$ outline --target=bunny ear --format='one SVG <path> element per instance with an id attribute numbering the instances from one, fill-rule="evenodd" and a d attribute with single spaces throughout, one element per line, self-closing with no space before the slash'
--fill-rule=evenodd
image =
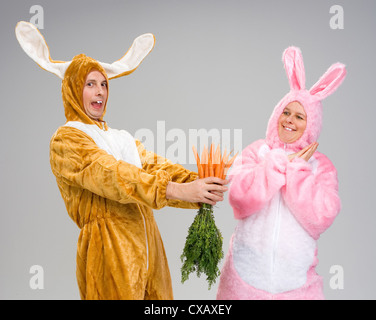
<path id="1" fill-rule="evenodd" d="M 63 79 L 66 70 L 71 62 L 55 61 L 51 59 L 49 49 L 44 38 L 36 27 L 32 23 L 21 21 L 17 25 L 15 31 L 16 37 L 22 48 L 30 58 L 34 60 L 41 68 L 54 74 Z"/>
<path id="2" fill-rule="evenodd" d="M 300 49 L 296 47 L 289 47 L 284 51 L 283 56 L 283 60 L 285 68 L 289 82 L 291 90 L 305 90 L 305 71 L 304 67 L 303 58 Z"/>
<path id="3" fill-rule="evenodd" d="M 50 56 L 50 51 L 44 38 L 36 27 L 32 23 L 21 21 L 16 25 L 16 36 L 22 48 L 27 54 L 31 58 L 42 68 L 47 71 L 52 72 L 60 78 L 63 79 L 66 70 L 71 62 L 57 61 L 52 60 Z M 109 79 L 111 79 L 127 75 L 135 71 L 143 60 L 151 51 L 154 47 L 155 42 L 155 38 L 153 34 L 147 33 L 136 38 L 126 54 L 120 59 L 111 64 L 99 62 L 105 70 Z"/>
<path id="4" fill-rule="evenodd" d="M 135 71 L 147 55 L 151 52 L 154 47 L 155 42 L 155 38 L 153 34 L 148 33 L 140 36 L 135 39 L 132 45 L 124 56 L 120 59 L 111 64 L 105 63 L 100 62 L 106 72 L 109 79 L 112 79 L 127 75 Z"/>
<path id="5" fill-rule="evenodd" d="M 315 96 L 322 100 L 331 94 L 340 86 L 344 79 L 346 75 L 346 69 L 344 64 L 337 63 L 332 65 L 312 88 L 309 90 L 310 94 Z"/>

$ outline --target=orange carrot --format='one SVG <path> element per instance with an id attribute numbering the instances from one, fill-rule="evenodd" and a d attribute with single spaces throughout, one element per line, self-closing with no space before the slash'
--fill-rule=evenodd
<path id="1" fill-rule="evenodd" d="M 204 176 L 203 165 L 202 167 L 201 163 L 198 169 L 199 173 L 199 178 L 203 178 Z"/>
<path id="2" fill-rule="evenodd" d="M 201 162 L 203 165 L 204 178 L 208 177 L 209 175 L 208 158 L 208 151 L 206 146 L 205 145 L 202 153 Z"/>
<path id="3" fill-rule="evenodd" d="M 221 179 L 225 179 L 224 176 L 225 165 L 226 165 L 228 157 L 227 152 L 226 150 L 225 150 L 221 163 L 220 171 L 219 176 Z"/>
<path id="4" fill-rule="evenodd" d="M 196 160 L 198 171 L 199 178 L 203 178 L 203 172 L 202 165 L 200 163 L 200 159 L 197 152 L 196 148 L 193 146 L 192 145 L 193 152 L 196 159 Z"/>
<path id="5" fill-rule="evenodd" d="M 215 152 L 215 157 L 216 161 L 215 162 L 216 164 L 220 164 L 221 157 L 221 153 L 220 146 L 218 143 L 218 145 Z"/>
<path id="6" fill-rule="evenodd" d="M 219 143 L 215 152 L 213 164 L 214 170 L 214 175 L 215 177 L 219 177 L 220 168 L 221 162 L 220 148 Z"/>
<path id="7" fill-rule="evenodd" d="M 234 156 L 226 163 L 223 174 L 223 179 L 225 179 L 227 174 L 228 169 L 230 168 L 238 154 L 238 153 Z"/>
<path id="8" fill-rule="evenodd" d="M 209 174 L 208 176 L 210 177 L 214 176 L 213 161 L 213 144 L 210 145 L 209 157 L 208 162 Z"/>
<path id="9" fill-rule="evenodd" d="M 195 146 L 192 146 L 192 148 L 196 161 L 196 162 L 198 166 L 200 162 L 198 154 L 196 149 Z"/>
<path id="10" fill-rule="evenodd" d="M 226 164 L 226 168 L 227 166 L 229 168 L 233 163 L 238 154 L 237 152 Z"/>

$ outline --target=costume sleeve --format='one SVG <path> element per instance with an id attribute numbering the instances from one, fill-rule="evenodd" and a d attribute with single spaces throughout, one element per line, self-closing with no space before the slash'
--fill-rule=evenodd
<path id="1" fill-rule="evenodd" d="M 123 203 L 139 203 L 157 209 L 164 207 L 167 203 L 166 196 L 166 187 L 171 178 L 170 174 L 164 170 L 160 170 L 156 171 L 151 174 L 142 169 L 121 160 L 117 161 L 114 157 L 98 147 L 90 137 L 78 129 L 66 127 L 61 127 L 51 139 L 50 148 L 50 160 L 53 173 L 69 185 L 86 189 L 104 198 Z"/>
<path id="2" fill-rule="evenodd" d="M 235 161 L 231 175 L 231 182 L 229 190 L 229 201 L 233 208 L 235 219 L 241 219 L 246 218 L 252 214 L 261 210 L 281 188 L 286 182 L 285 173 L 288 159 L 282 150 L 272 150 L 266 154 L 265 158 L 261 158 L 257 155 L 260 148 L 264 143 L 262 139 L 250 145 L 243 151 L 241 156 Z"/>
<path id="3" fill-rule="evenodd" d="M 164 171 L 168 173 L 170 177 L 172 182 L 181 183 L 185 183 L 195 181 L 198 177 L 198 173 L 190 171 L 186 169 L 180 164 L 175 164 L 171 161 L 154 153 L 150 151 L 147 151 L 143 145 L 139 140 L 135 140 L 137 146 L 141 161 L 143 170 L 150 174 L 155 174 L 159 171 Z M 182 201 L 174 199 L 167 200 L 167 205 L 172 207 L 187 208 L 199 208 L 199 204 Z"/>
<path id="4" fill-rule="evenodd" d="M 287 205 L 296 218 L 305 229 L 314 239 L 318 239 L 320 234 L 326 230 L 331 224 L 340 210 L 341 205 L 338 193 L 338 185 L 337 172 L 334 166 L 326 156 L 318 152 L 313 155 L 318 162 L 317 170 L 314 172 L 312 165 L 301 158 L 296 158 L 287 165 L 286 174 L 286 181 L 285 200 Z"/>

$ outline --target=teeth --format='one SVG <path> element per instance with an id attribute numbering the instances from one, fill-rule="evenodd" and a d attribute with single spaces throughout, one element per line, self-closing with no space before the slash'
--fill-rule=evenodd
<path id="1" fill-rule="evenodd" d="M 291 128 L 286 127 L 284 128 L 288 131 L 293 131 Z"/>
<path id="2" fill-rule="evenodd" d="M 98 104 L 102 104 L 102 101 L 97 101 Z"/>

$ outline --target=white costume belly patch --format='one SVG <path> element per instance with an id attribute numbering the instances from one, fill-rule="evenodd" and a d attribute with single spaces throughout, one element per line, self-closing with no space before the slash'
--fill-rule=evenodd
<path id="1" fill-rule="evenodd" d="M 72 127 L 81 130 L 92 138 L 99 148 L 103 149 L 109 154 L 113 155 L 116 160 L 122 160 L 126 162 L 134 165 L 140 168 L 142 167 L 140 159 L 134 139 L 127 131 L 108 128 L 108 131 L 101 130 L 97 125 L 93 125 L 85 124 L 81 122 L 77 121 L 68 121 L 64 126 Z"/>

